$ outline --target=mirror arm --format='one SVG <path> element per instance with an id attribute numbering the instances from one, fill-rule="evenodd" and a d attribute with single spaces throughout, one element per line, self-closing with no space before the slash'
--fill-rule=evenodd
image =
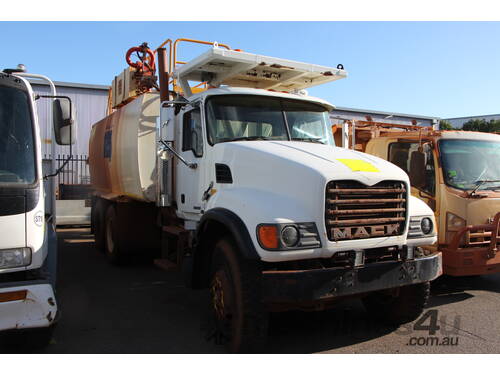
<path id="1" fill-rule="evenodd" d="M 192 169 L 196 169 L 198 165 L 196 164 L 198 163 L 191 163 L 187 161 L 180 155 L 169 145 L 164 141 L 160 140 L 159 143 L 161 143 L 163 145 L 163 149 L 160 151 L 168 151 L 174 155 L 184 164 L 188 167 Z"/>

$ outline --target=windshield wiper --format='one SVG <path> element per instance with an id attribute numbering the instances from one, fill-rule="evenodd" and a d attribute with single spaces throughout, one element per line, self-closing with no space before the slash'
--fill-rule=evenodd
<path id="1" fill-rule="evenodd" d="M 225 139 L 219 140 L 219 143 L 237 141 L 246 140 L 250 141 L 255 140 L 270 140 L 273 138 L 261 136 L 248 136 L 246 137 L 238 137 Z"/>
<path id="2" fill-rule="evenodd" d="M 489 183 L 500 182 L 500 180 L 477 180 L 479 181 L 475 181 L 476 185 L 476 187 L 470 192 L 469 196 L 473 196 L 478 189 L 485 183 Z"/>
<path id="3" fill-rule="evenodd" d="M 303 141 L 307 141 L 316 143 L 325 144 L 325 143 L 321 141 L 321 138 L 317 138 L 303 137 L 294 137 L 290 139 L 292 140 Z"/>

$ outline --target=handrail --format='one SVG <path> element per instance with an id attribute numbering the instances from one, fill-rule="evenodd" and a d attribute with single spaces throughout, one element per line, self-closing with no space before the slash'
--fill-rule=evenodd
<path id="1" fill-rule="evenodd" d="M 179 42 L 188 42 L 201 44 L 208 45 L 217 45 L 220 47 L 227 48 L 225 49 L 231 50 L 231 49 L 228 45 L 215 42 L 211 42 L 199 40 L 184 38 L 179 38 L 174 42 L 173 47 L 173 67 L 171 68 L 175 69 L 177 62 L 177 46 Z"/>
<path id="2" fill-rule="evenodd" d="M 177 60 L 177 47 L 180 42 L 185 42 L 216 46 L 224 48 L 231 50 L 229 46 L 225 44 L 220 44 L 216 42 L 212 42 L 193 39 L 185 38 L 177 38 L 174 43 L 171 39 L 167 39 L 163 42 L 153 51 L 156 56 L 158 49 L 165 47 L 168 43 L 169 47 L 168 58 L 168 70 L 169 80 L 169 84 L 172 84 L 175 92 L 176 81 L 173 77 L 173 72 L 177 65 L 183 65 L 188 63 L 186 62 Z M 202 87 L 204 84 L 207 88 L 206 82 L 202 82 L 194 87 L 195 88 Z"/>

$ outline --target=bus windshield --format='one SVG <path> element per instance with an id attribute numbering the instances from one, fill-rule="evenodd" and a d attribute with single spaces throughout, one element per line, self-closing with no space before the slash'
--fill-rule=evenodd
<path id="1" fill-rule="evenodd" d="M 206 108 L 207 112 L 207 127 L 209 143 L 213 145 L 217 143 L 244 140 L 263 140 L 300 141 L 334 145 L 328 112 L 326 108 L 318 104 L 303 101 L 254 95 L 222 95 L 212 97 L 208 99 Z"/>
<path id="2" fill-rule="evenodd" d="M 16 185 L 21 184 L 31 184 L 35 182 L 35 158 L 31 110 L 29 105 L 28 94 L 25 92 L 16 88 L 4 86 L 0 86 L 0 185 L 12 184 Z"/>

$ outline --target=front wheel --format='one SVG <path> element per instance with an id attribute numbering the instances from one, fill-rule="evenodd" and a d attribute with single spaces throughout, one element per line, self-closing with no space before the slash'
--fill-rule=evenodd
<path id="1" fill-rule="evenodd" d="M 22 352 L 27 353 L 38 352 L 46 347 L 51 343 L 55 326 L 52 325 L 48 327 L 8 332 L 1 337 L 0 346 L 0 350 L 4 349 L 9 352 L 12 351 L 21 353 Z"/>
<path id="2" fill-rule="evenodd" d="M 257 264 L 251 264 L 239 258 L 236 246 L 229 236 L 217 241 L 215 246 L 212 263 L 212 269 L 210 281 L 210 287 L 213 315 L 215 320 L 216 334 L 226 345 L 229 351 L 234 353 L 243 352 L 262 352 L 266 341 L 268 322 L 268 314 L 262 301 L 261 296 L 260 281 L 261 273 Z"/>
<path id="3" fill-rule="evenodd" d="M 374 292 L 363 298 L 362 302 L 365 308 L 370 315 L 375 317 L 388 323 L 399 325 L 413 321 L 421 315 L 429 297 L 430 291 L 430 282 L 424 282 L 424 283 L 405 286 L 398 288 L 385 291 Z"/>

